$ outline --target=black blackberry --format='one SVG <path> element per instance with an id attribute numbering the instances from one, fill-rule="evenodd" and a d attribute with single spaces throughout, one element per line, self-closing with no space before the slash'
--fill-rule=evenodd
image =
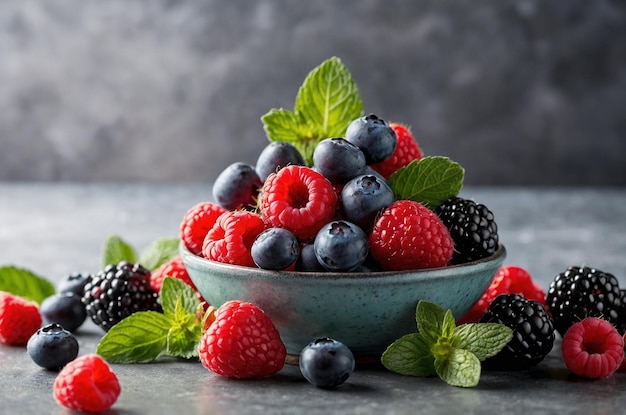
<path id="1" fill-rule="evenodd" d="M 570 266 L 567 270 L 557 275 L 549 286 L 546 302 L 554 320 L 555 327 L 562 337 L 572 324 L 582 320 L 587 317 L 602 317 L 618 327 L 621 323 L 622 305 L 622 295 L 617 278 L 613 275 L 587 266 L 577 267 Z"/>
<path id="2" fill-rule="evenodd" d="M 83 302 L 87 310 L 87 314 L 95 324 L 107 331 L 117 323 L 126 317 L 138 311 L 162 311 L 161 305 L 158 301 L 158 294 L 150 287 L 150 272 L 139 264 L 133 264 L 127 261 L 123 261 L 118 264 L 110 264 L 91 278 L 84 288 Z"/>
<path id="3" fill-rule="evenodd" d="M 499 241 L 498 228 L 492 212 L 483 204 L 478 204 L 473 201 L 459 197 L 454 197 L 441 204 L 435 211 L 449 231 L 454 242 L 454 251 L 452 259 L 453 265 L 477 260 L 492 255 L 497 250 Z"/>
<path id="4" fill-rule="evenodd" d="M 519 370 L 531 368 L 541 362 L 553 348 L 555 337 L 553 322 L 542 304 L 537 301 L 527 299 L 517 294 L 502 294 L 492 301 L 487 311 L 480 320 L 481 324 L 486 322 L 503 324 L 513 330 L 513 337 L 509 342 L 498 354 L 485 360 L 484 365 L 485 369 L 513 370 Z"/>

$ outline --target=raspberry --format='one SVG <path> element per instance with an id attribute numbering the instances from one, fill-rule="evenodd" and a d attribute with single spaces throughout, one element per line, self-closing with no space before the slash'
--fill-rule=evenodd
<path id="1" fill-rule="evenodd" d="M 474 304 L 470 310 L 457 321 L 457 324 L 474 323 L 478 322 L 482 316 L 486 313 L 491 303 L 498 295 L 503 294 L 517 293 L 529 300 L 539 301 L 546 308 L 545 297 L 545 293 L 541 286 L 535 283 L 529 273 L 524 268 L 517 266 L 510 265 L 501 267 L 497 272 L 488 288 L 484 292 L 479 300 Z"/>
<path id="2" fill-rule="evenodd" d="M 5 292 L 0 292 L 0 344 L 20 346 L 26 345 L 29 339 L 42 325 L 42 318 L 37 303 L 33 302 L 21 297 Z"/>
<path id="3" fill-rule="evenodd" d="M 257 214 L 249 211 L 241 210 L 229 211 L 220 216 L 212 229 L 208 232 L 204 241 L 203 250 L 203 255 L 210 260 L 236 265 L 252 267 L 256 267 L 251 254 L 251 248 L 253 243 L 256 238 L 266 227 L 261 217 Z"/>
<path id="4" fill-rule="evenodd" d="M 187 271 L 181 256 L 175 256 L 161 265 L 151 273 L 150 280 L 150 285 L 155 292 L 160 292 L 164 278 L 167 276 L 177 278 L 181 280 L 197 291 L 197 290 Z"/>
<path id="5" fill-rule="evenodd" d="M 63 367 L 55 379 L 53 389 L 53 396 L 60 405 L 75 411 L 98 412 L 109 410 L 117 400 L 121 392 L 121 388 L 117 377 L 111 370 L 108 364 L 98 354 L 88 354 L 77 358 Z"/>
<path id="6" fill-rule="evenodd" d="M 453 253 L 453 242 L 448 230 L 435 213 L 419 203 L 408 200 L 399 200 L 383 211 L 375 223 L 369 237 L 370 252 L 374 259 L 386 270 L 404 270 L 440 267 L 448 265 Z"/>
<path id="7" fill-rule="evenodd" d="M 281 370 L 284 365 L 286 356 L 286 349 L 275 326 L 269 317 L 259 308 L 255 304 L 233 300 L 223 304 L 215 313 L 215 320 L 204 333 L 199 344 L 199 356 L 202 363 L 206 368 L 217 374 L 222 376 L 242 379 L 267 377 Z"/>
<path id="8" fill-rule="evenodd" d="M 262 189 L 260 205 L 261 213 L 265 221 L 272 227 L 281 227 L 290 231 L 301 240 L 312 239 L 325 224 L 331 221 L 334 216 L 337 202 L 337 195 L 332 185 L 322 174 L 308 167 L 291 165 L 284 168 L 267 178 Z"/>
<path id="9" fill-rule="evenodd" d="M 387 179 L 397 170 L 407 165 L 414 160 L 419 160 L 424 156 L 411 132 L 409 127 L 398 123 L 390 123 L 389 126 L 395 131 L 397 138 L 397 145 L 395 150 L 389 158 L 381 162 L 371 164 L 370 167 Z"/>
<path id="10" fill-rule="evenodd" d="M 211 202 L 202 202 L 197 204 L 187 211 L 180 225 L 180 238 L 187 249 L 195 255 L 202 255 L 202 250 L 203 242 L 208 232 L 213 226 L 220 215 L 226 211 L 223 207 Z"/>
<path id="11" fill-rule="evenodd" d="M 561 346 L 563 358 L 569 370 L 576 375 L 594 379 L 607 377 L 614 373 L 621 365 L 624 357 L 624 340 L 611 323 L 605 320 L 595 317 L 589 317 L 572 325 L 563 337 Z"/>

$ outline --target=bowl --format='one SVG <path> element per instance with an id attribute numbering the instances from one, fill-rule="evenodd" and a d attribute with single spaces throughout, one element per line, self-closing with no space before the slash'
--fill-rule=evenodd
<path id="1" fill-rule="evenodd" d="M 415 312 L 418 301 L 425 300 L 436 303 L 446 310 L 450 309 L 457 319 L 469 310 L 488 286 L 507 255 L 502 244 L 492 256 L 464 264 L 438 268 L 407 271 L 391 271 L 360 273 L 273 271 L 226 264 L 208 260 L 193 254 L 181 244 L 179 251 L 192 281 L 207 302 L 217 308 L 226 301 L 237 300 L 255 303 L 273 320 L 290 355 L 297 356 L 304 347 L 318 337 L 329 337 L 343 342 L 358 356 L 380 355 L 392 342 L 406 334 L 416 332 Z"/>

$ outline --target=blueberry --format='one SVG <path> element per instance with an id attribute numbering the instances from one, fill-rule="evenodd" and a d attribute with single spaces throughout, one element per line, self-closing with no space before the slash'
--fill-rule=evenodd
<path id="1" fill-rule="evenodd" d="M 295 267 L 297 271 L 308 272 L 324 272 L 329 271 L 321 265 L 317 259 L 315 252 L 313 243 L 306 243 L 301 246 L 300 250 L 300 254 L 296 262 L 296 266 Z"/>
<path id="2" fill-rule="evenodd" d="M 45 322 L 50 323 L 57 323 L 67 330 L 73 332 L 81 326 L 85 320 L 87 315 L 86 308 L 82 301 L 82 297 L 77 295 L 72 292 L 63 292 L 54 294 L 44 299 L 40 306 L 40 312 Z"/>
<path id="3" fill-rule="evenodd" d="M 314 243 L 315 254 L 319 262 L 326 268 L 331 271 L 350 271 L 356 268 L 362 264 L 367 256 L 368 252 L 368 238 L 364 231 L 359 227 L 353 223 L 342 220 L 330 222 L 321 229 L 316 236 Z"/>
<path id="4" fill-rule="evenodd" d="M 286 268 L 296 260 L 299 254 L 299 241 L 292 232 L 282 228 L 269 228 L 259 234 L 254 241 L 251 248 L 251 254 L 254 262 L 259 268 L 273 270 L 282 270 Z"/>
<path id="5" fill-rule="evenodd" d="M 79 349 L 79 344 L 74 336 L 60 325 L 56 323 L 52 323 L 44 326 L 31 336 L 27 344 L 27 352 L 30 357 L 37 365 L 50 370 L 58 370 L 77 357 Z"/>
<path id="6" fill-rule="evenodd" d="M 241 162 L 237 162 L 230 165 L 219 174 L 214 183 L 212 191 L 215 201 L 222 207 L 227 210 L 233 210 L 241 208 L 247 209 L 256 206 L 257 193 L 262 184 L 261 180 L 255 169 L 251 165 Z"/>
<path id="7" fill-rule="evenodd" d="M 327 389 L 332 389 L 336 388 L 344 383 L 354 371 L 355 363 L 353 354 L 349 348 L 341 342 L 328 338 L 319 338 L 314 341 L 305 347 L 300 353 L 299 366 L 302 374 L 310 383 L 317 387 Z"/>
<path id="8" fill-rule="evenodd" d="M 345 139 L 360 148 L 364 154 L 368 165 L 369 164 L 383 161 L 392 155 L 397 145 L 397 137 L 394 131 L 384 120 L 379 118 L 375 114 L 371 114 L 354 120 L 349 124 L 345 134 Z"/>
<path id="9" fill-rule="evenodd" d="M 91 277 L 91 274 L 72 273 L 60 282 L 57 286 L 57 292 L 61 293 L 68 292 L 72 292 L 79 296 L 83 295 L 84 288 L 87 283 Z"/>
<path id="10" fill-rule="evenodd" d="M 296 147 L 289 143 L 275 141 L 266 146 L 259 155 L 256 165 L 256 171 L 262 182 L 272 173 L 274 173 L 282 168 L 291 165 L 305 165 L 305 162 L 301 154 Z"/>
<path id="11" fill-rule="evenodd" d="M 333 184 L 344 183 L 356 176 L 362 173 L 366 165 L 365 154 L 356 146 L 342 138 L 328 138 L 319 142 L 314 149 L 313 158 L 313 168 L 327 178 Z"/>
<path id="12" fill-rule="evenodd" d="M 348 182 L 343 188 L 341 192 L 341 200 L 344 214 L 346 219 L 356 224 L 367 231 L 372 227 L 378 213 L 383 209 L 391 205 L 394 201 L 394 194 L 392 190 L 385 180 L 373 175 L 360 175 Z"/>

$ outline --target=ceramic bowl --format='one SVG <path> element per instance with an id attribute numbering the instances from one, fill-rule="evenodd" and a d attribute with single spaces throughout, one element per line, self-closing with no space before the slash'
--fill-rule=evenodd
<path id="1" fill-rule="evenodd" d="M 299 355 L 300 350 L 316 338 L 326 336 L 343 342 L 357 355 L 379 355 L 395 340 L 406 334 L 416 332 L 415 309 L 419 300 L 427 300 L 438 304 L 445 309 L 450 309 L 456 318 L 462 316 L 480 297 L 503 262 L 506 255 L 505 247 L 501 245 L 495 254 L 487 258 L 465 264 L 425 270 L 360 273 L 328 273 L 272 271 L 219 263 L 194 255 L 181 245 L 180 252 L 190 277 L 204 298 L 216 308 L 225 302 L 234 299 L 255 303 L 272 319 L 280 333 L 290 355 Z"/>

